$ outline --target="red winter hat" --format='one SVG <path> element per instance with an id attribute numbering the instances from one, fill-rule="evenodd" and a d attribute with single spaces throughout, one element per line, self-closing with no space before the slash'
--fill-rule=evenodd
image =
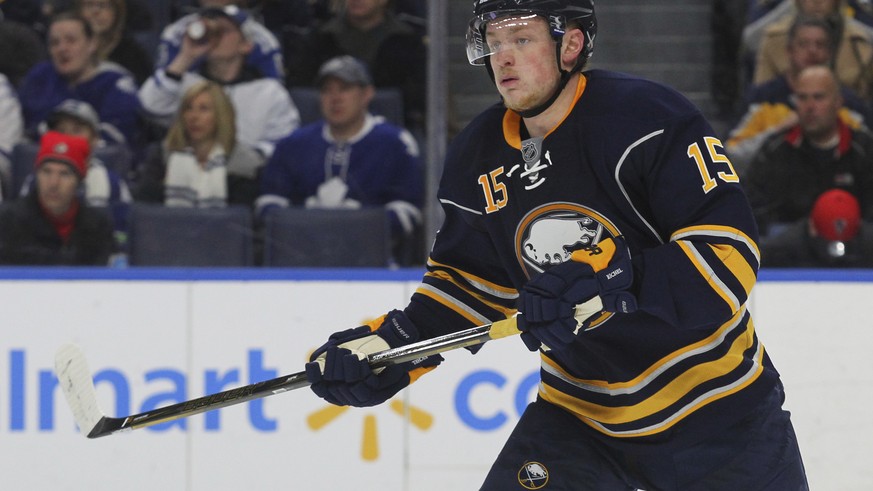
<path id="1" fill-rule="evenodd" d="M 860 224 L 860 206 L 858 200 L 849 192 L 839 189 L 832 189 L 821 194 L 815 201 L 811 215 L 813 225 L 820 236 L 831 241 L 845 241 L 853 239 L 858 231 Z"/>
<path id="2" fill-rule="evenodd" d="M 87 163 L 90 152 L 90 146 L 87 139 L 54 131 L 49 131 L 43 134 L 35 165 L 36 170 L 45 162 L 52 161 L 68 164 L 72 168 L 80 178 L 84 178 L 87 172 Z"/>

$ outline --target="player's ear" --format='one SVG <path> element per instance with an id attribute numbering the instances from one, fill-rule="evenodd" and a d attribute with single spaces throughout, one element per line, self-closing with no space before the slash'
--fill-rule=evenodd
<path id="1" fill-rule="evenodd" d="M 577 59 L 581 54 L 585 44 L 585 37 L 583 31 L 577 28 L 572 28 L 567 30 L 562 39 L 561 58 L 562 64 L 566 67 L 574 67 Z"/>

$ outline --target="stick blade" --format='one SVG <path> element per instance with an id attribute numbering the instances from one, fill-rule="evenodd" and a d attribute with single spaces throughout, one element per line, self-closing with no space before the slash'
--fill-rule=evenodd
<path id="1" fill-rule="evenodd" d="M 62 390 L 79 428 L 84 435 L 90 437 L 97 427 L 105 417 L 98 405 L 95 386 L 83 352 L 79 347 L 73 344 L 66 344 L 59 349 L 55 356 L 55 372 Z"/>

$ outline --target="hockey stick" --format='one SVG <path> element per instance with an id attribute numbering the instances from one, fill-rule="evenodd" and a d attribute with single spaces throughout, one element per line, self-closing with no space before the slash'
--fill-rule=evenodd
<path id="1" fill-rule="evenodd" d="M 310 385 L 304 371 L 248 385 L 133 415 L 122 417 L 107 417 L 98 406 L 95 386 L 84 355 L 77 345 L 68 344 L 59 349 L 55 358 L 55 369 L 59 382 L 79 428 L 89 438 L 95 438 L 154 425 L 300 388 Z M 518 334 L 515 317 L 408 345 L 375 353 L 368 357 L 371 367 L 378 368 L 409 361 L 450 350 L 481 344 L 487 341 Z"/>
<path id="2" fill-rule="evenodd" d="M 310 385 L 304 371 L 252 384 L 132 415 L 123 417 L 107 417 L 98 406 L 95 386 L 83 352 L 75 344 L 68 344 L 59 349 L 55 357 L 55 371 L 62 389 L 79 428 L 88 438 L 95 438 L 146 427 L 285 392 Z M 371 368 L 381 368 L 456 349 L 478 345 L 493 340 L 519 334 L 516 317 L 506 319 L 407 345 L 374 353 L 367 357 Z M 593 314 L 601 311 L 602 305 L 598 296 L 581 306 L 581 311 Z"/>

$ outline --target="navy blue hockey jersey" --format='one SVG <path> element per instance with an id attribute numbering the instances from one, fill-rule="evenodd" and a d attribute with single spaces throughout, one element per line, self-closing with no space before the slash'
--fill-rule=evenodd
<path id="1" fill-rule="evenodd" d="M 580 77 L 574 105 L 562 122 L 542 139 L 524 139 L 521 118 L 497 104 L 476 118 L 450 145 L 439 193 L 446 220 L 437 235 L 424 279 L 405 311 L 431 337 L 513 315 L 519 290 L 531 277 L 568 258 L 571 251 L 620 234 L 628 240 L 635 270 L 633 292 L 637 295 L 640 310 L 631 314 L 602 313 L 568 350 L 542 352 L 540 397 L 569 411 L 602 436 L 663 439 L 680 428 L 708 428 L 716 417 L 721 425 L 745 414 L 779 378 L 758 340 L 746 304 L 760 265 L 756 224 L 738 178 L 709 124 L 695 107 L 675 91 L 655 83 L 615 73 L 593 70 Z"/>

